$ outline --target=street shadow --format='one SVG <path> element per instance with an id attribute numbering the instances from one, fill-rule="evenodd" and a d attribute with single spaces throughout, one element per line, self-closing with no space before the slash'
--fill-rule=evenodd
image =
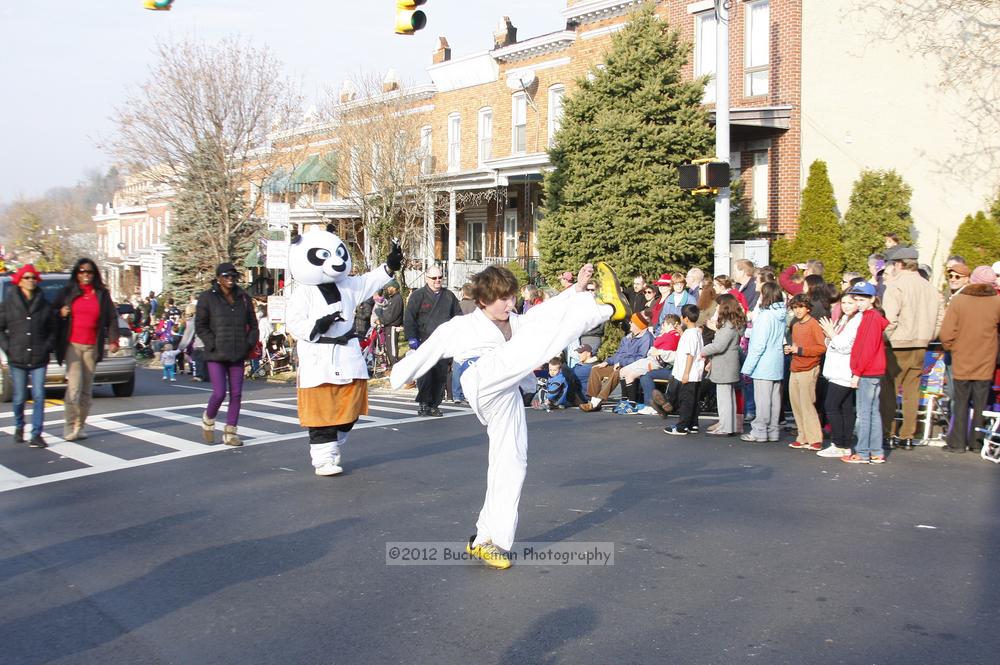
<path id="1" fill-rule="evenodd" d="M 569 608 L 562 608 L 548 613 L 534 622 L 531 627 L 506 650 L 499 662 L 505 665 L 550 665 L 557 662 L 559 658 L 555 651 L 565 643 L 576 640 L 593 631 L 597 625 L 597 614 L 588 606 L 576 606 Z"/>
<path id="2" fill-rule="evenodd" d="M 208 514 L 207 511 L 193 511 L 178 514 L 104 533 L 85 536 L 47 546 L 0 560 L 0 583 L 29 572 L 63 568 L 90 560 L 108 551 L 142 542 L 173 527 L 196 520 Z"/>
<path id="3" fill-rule="evenodd" d="M 702 463 L 689 463 L 664 469 L 608 476 L 576 479 L 563 484 L 563 487 L 591 485 L 619 484 L 601 506 L 569 522 L 524 540 L 528 542 L 556 542 L 569 539 L 596 526 L 603 524 L 620 514 L 625 513 L 644 501 L 677 493 L 678 487 L 697 488 L 711 487 L 771 479 L 773 472 L 771 467 L 756 466 L 750 467 L 708 468 Z"/>
<path id="4" fill-rule="evenodd" d="M 351 461 L 348 472 L 378 466 L 386 463 L 404 460 L 411 460 L 435 455 L 448 453 L 480 445 L 487 450 L 488 443 L 484 434 L 480 433 L 474 436 L 437 441 L 412 448 L 403 450 L 361 457 L 356 460 Z M 353 445 L 350 441 L 346 444 L 348 448 Z"/>
<path id="5" fill-rule="evenodd" d="M 126 583 L 81 599 L 0 625 L 0 641 L 5 661 L 22 665 L 39 665 L 84 652 L 115 640 L 149 623 L 234 585 L 282 574 L 321 559 L 331 551 L 334 538 L 361 520 L 350 518 L 322 524 L 290 533 L 214 546 L 177 557 Z"/>

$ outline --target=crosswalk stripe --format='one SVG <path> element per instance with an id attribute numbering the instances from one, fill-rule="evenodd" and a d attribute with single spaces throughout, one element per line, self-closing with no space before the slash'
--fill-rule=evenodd
<path id="1" fill-rule="evenodd" d="M 3 466 L 0 466 L 0 490 L 6 486 L 19 483 L 27 480 L 27 477 Z"/>
<path id="2" fill-rule="evenodd" d="M 250 409 L 241 408 L 240 413 L 241 416 L 250 416 L 282 423 L 299 425 L 299 418 L 288 416 Z M 243 428 L 241 425 L 241 431 Z"/>
<path id="3" fill-rule="evenodd" d="M 60 455 L 82 463 L 92 467 L 108 469 L 119 468 L 125 460 L 76 443 L 62 440 L 51 436 L 48 449 Z M 52 444 L 52 440 L 57 441 Z"/>
<path id="4" fill-rule="evenodd" d="M 99 417 L 90 417 L 86 424 L 111 432 L 159 445 L 179 451 L 203 451 L 205 445 L 155 431 L 112 421 Z"/>
<path id="5" fill-rule="evenodd" d="M 201 429 L 201 418 L 173 412 L 174 411 L 158 410 L 149 413 L 158 417 L 188 424 L 195 425 Z M 239 426 L 239 434 L 252 437 L 265 437 L 270 436 L 274 433 L 242 426 Z M 216 430 L 222 431 L 225 426 L 225 420 L 216 418 Z"/>

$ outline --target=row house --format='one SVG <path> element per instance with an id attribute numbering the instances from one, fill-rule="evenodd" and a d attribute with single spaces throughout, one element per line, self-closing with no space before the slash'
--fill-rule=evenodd
<path id="1" fill-rule="evenodd" d="M 416 125 L 413 150 L 419 163 L 414 190 L 428 200 L 417 242 L 410 242 L 410 255 L 419 254 L 423 266 L 436 261 L 446 267 L 448 284 L 456 288 L 487 264 L 518 262 L 533 277 L 537 270 L 537 229 L 543 213 L 543 176 L 551 166 L 547 154 L 562 120 L 563 99 L 604 60 L 614 34 L 622 29 L 642 0 L 567 0 L 558 30 L 519 41 L 516 28 L 507 17 L 500 22 L 489 51 L 454 57 L 443 36 L 427 70 L 431 84 L 402 91 L 391 75 L 383 83 L 382 97 L 360 99 L 349 82 L 340 94 L 341 109 L 364 108 L 390 98 Z M 795 232 L 803 168 L 800 149 L 801 41 L 802 3 L 792 0 L 746 0 L 730 2 L 730 164 L 744 181 L 744 194 L 762 233 L 776 235 Z M 287 217 L 295 231 L 333 222 L 342 236 L 367 256 L 368 244 L 360 218 L 359 156 L 344 144 L 345 125 L 311 124 L 277 136 L 264 150 L 289 154 L 289 164 L 265 183 L 263 217 L 270 217 L 267 206 L 281 202 L 291 209 Z M 131 289 L 136 267 L 141 268 L 140 250 L 158 252 L 153 220 L 170 218 L 146 193 L 134 202 L 122 191 L 127 204 L 94 219 L 109 225 L 107 249 L 120 267 L 122 287 Z M 693 45 L 687 76 L 713 75 L 716 70 L 715 0 L 660 0 L 655 11 Z M 123 230 L 146 224 L 140 240 L 124 240 Z M 710 81 L 703 102 L 713 110 L 716 86 Z M 378 152 L 365 160 L 379 160 Z"/>
<path id="2" fill-rule="evenodd" d="M 134 296 L 147 295 L 150 291 L 161 293 L 164 283 L 164 263 L 168 249 L 166 238 L 171 224 L 173 192 L 142 177 L 133 176 L 126 179 L 126 185 L 116 192 L 112 202 L 97 205 L 93 218 L 97 235 L 97 261 L 115 302 L 125 302 Z"/>

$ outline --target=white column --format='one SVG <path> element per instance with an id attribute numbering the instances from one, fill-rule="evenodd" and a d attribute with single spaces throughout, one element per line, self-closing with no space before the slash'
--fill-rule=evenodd
<path id="1" fill-rule="evenodd" d="M 457 199 L 455 191 L 451 190 L 449 193 L 449 231 L 447 261 L 448 271 L 448 287 L 456 286 L 453 284 L 457 245 Z"/>
<path id="2" fill-rule="evenodd" d="M 428 190 L 425 196 L 424 228 L 422 253 L 423 257 L 424 271 L 434 262 L 435 232 L 435 225 L 434 194 Z"/>
<path id="3" fill-rule="evenodd" d="M 728 162 L 730 155 L 729 68 L 729 11 L 727 2 L 716 2 L 717 15 L 716 120 L 716 158 Z M 718 191 L 715 208 L 714 259 L 714 274 L 731 274 L 730 265 L 730 188 L 726 186 Z"/>

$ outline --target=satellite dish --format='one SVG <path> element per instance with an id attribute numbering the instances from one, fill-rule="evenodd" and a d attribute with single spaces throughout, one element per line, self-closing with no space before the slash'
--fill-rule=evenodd
<path id="1" fill-rule="evenodd" d="M 509 89 L 516 92 L 531 87 L 537 79 L 534 70 L 528 69 L 508 74 L 506 82 Z"/>

